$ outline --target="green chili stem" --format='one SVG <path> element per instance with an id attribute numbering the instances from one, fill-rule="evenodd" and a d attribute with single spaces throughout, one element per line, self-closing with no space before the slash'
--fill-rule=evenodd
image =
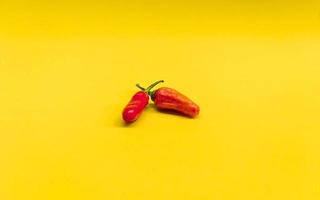
<path id="1" fill-rule="evenodd" d="M 152 90 L 151 92 L 150 90 L 158 84 L 164 82 L 164 80 L 160 80 L 158 81 L 157 81 L 151 84 L 151 85 L 146 88 L 145 88 L 141 86 L 139 85 L 141 84 L 136 84 L 137 87 L 148 94 L 148 95 L 152 96 L 153 94 Z"/>
<path id="2" fill-rule="evenodd" d="M 148 94 L 153 102 L 155 99 L 155 91 L 149 91 L 149 92 Z"/>
<path id="3" fill-rule="evenodd" d="M 157 85 L 158 84 L 164 82 L 164 80 L 160 80 L 155 82 L 145 89 L 145 92 L 149 93 L 151 89 Z"/>
<path id="4" fill-rule="evenodd" d="M 136 88 L 137 87 L 143 91 L 147 90 L 138 84 L 136 84 Z"/>

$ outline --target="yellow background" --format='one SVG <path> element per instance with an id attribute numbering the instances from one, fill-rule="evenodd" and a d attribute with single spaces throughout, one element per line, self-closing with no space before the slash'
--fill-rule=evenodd
<path id="1" fill-rule="evenodd" d="M 219 2 L 211 1 L 154 0 L 120 1 L 33 1 L 1 0 L 0 5 L 0 200 L 88 199 L 93 200 L 194 199 L 198 200 L 213 199 L 225 200 L 230 199 L 320 199 L 320 95 L 320 1 L 261 1 L 239 0 Z M 138 82 L 145 86 L 159 79 L 167 81 L 161 85 L 175 88 L 190 97 L 201 106 L 199 118 L 193 119 L 160 113 L 151 105 L 136 123 L 129 127 L 124 126 L 121 120 L 121 111 L 131 97 L 137 90 L 134 85 Z"/>

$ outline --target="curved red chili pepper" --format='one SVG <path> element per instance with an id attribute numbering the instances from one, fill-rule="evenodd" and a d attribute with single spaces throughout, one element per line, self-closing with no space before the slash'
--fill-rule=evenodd
<path id="1" fill-rule="evenodd" d="M 142 113 L 145 108 L 148 104 L 149 98 L 148 94 L 151 89 L 158 84 L 162 82 L 163 82 L 163 79 L 152 84 L 147 88 L 145 89 L 141 87 L 139 87 L 142 91 L 137 92 L 131 99 L 124 109 L 122 113 L 122 116 L 123 120 L 127 123 L 131 123 L 137 120 Z"/>
<path id="2" fill-rule="evenodd" d="M 151 98 L 154 102 L 155 106 L 159 109 L 168 110 L 173 110 L 184 115 L 192 118 L 196 117 L 199 113 L 200 111 L 200 107 L 190 99 L 176 90 L 171 88 L 166 87 L 162 87 L 154 91 L 148 91 L 149 96 L 151 96 Z M 141 86 L 137 84 L 137 87 L 141 88 Z"/>
<path id="3" fill-rule="evenodd" d="M 156 107 L 160 109 L 170 110 L 174 110 L 187 116 L 193 118 L 197 116 L 199 114 L 200 110 L 199 106 L 190 99 L 184 95 L 177 91 L 171 88 L 165 87 L 164 87 L 157 89 L 151 96 L 153 101 L 154 101 Z"/>
<path id="4" fill-rule="evenodd" d="M 149 97 L 145 92 L 139 91 L 133 96 L 127 105 L 124 109 L 122 113 L 123 120 L 128 123 L 133 122 L 138 119 L 144 109 L 148 103 L 149 99 Z"/>

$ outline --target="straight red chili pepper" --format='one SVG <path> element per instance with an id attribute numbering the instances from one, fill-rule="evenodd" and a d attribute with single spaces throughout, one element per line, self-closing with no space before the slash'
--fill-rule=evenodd
<path id="1" fill-rule="evenodd" d="M 131 98 L 131 99 L 124 109 L 122 113 L 122 117 L 125 122 L 127 123 L 131 123 L 137 120 L 142 113 L 145 108 L 148 104 L 149 98 L 148 94 L 151 89 L 158 84 L 165 81 L 161 80 L 152 84 L 147 88 L 146 89 L 142 88 L 139 88 L 143 90 L 138 92 Z"/>
<path id="2" fill-rule="evenodd" d="M 199 113 L 200 111 L 200 107 L 190 99 L 176 90 L 171 88 L 166 87 L 162 87 L 154 91 L 148 91 L 148 93 L 151 98 L 154 102 L 155 106 L 159 109 L 168 110 L 173 110 L 184 115 L 192 118 L 196 117 Z M 143 89 L 138 83 L 136 86 L 141 89 Z"/>

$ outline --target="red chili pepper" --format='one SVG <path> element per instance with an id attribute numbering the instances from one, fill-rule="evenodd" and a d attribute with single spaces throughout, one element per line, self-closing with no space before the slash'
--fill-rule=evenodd
<path id="1" fill-rule="evenodd" d="M 151 89 L 158 84 L 165 81 L 161 80 L 152 84 L 147 88 L 146 89 L 142 88 L 139 88 L 143 90 L 138 92 L 131 98 L 131 99 L 124 109 L 122 113 L 122 117 L 125 122 L 130 123 L 136 121 L 142 113 L 142 112 L 148 104 L 149 98 L 148 94 Z"/>
<path id="2" fill-rule="evenodd" d="M 174 89 L 166 87 L 162 87 L 154 91 L 148 91 L 148 93 L 151 98 L 154 102 L 156 107 L 159 109 L 168 110 L 172 110 L 177 111 L 177 112 L 192 118 L 196 117 L 199 114 L 200 110 L 199 106 L 187 97 Z M 143 90 L 143 89 L 139 84 L 135 85 L 139 88 Z"/>

